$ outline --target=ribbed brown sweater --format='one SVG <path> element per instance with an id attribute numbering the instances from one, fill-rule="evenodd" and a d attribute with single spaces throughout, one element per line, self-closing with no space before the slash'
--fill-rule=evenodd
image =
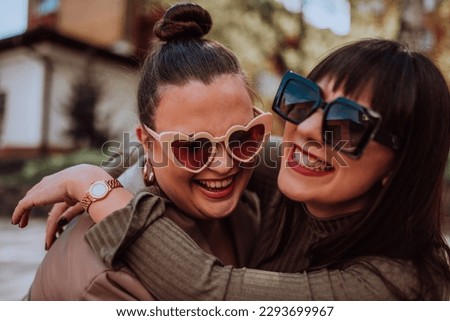
<path id="1" fill-rule="evenodd" d="M 91 229 L 86 236 L 89 243 L 96 253 L 109 265 L 121 265 L 124 260 L 138 276 L 142 282 L 158 299 L 165 300 L 392 300 L 397 298 L 389 289 L 383 279 L 367 265 L 372 264 L 382 275 L 405 294 L 407 298 L 415 299 L 418 283 L 414 269 L 406 262 L 376 257 L 365 257 L 343 270 L 329 270 L 325 269 L 313 272 L 283 273 L 225 266 L 215 257 L 204 252 L 174 223 L 160 214 L 161 210 L 143 211 L 138 209 L 148 208 L 145 204 L 152 203 L 155 196 L 145 191 L 137 194 L 133 201 L 125 208 L 115 212 Z M 299 247 L 291 246 L 276 260 L 260 263 L 262 267 L 273 264 L 272 268 L 279 268 L 285 270 L 295 269 L 304 264 L 305 260 L 301 258 L 302 248 L 309 245 L 299 242 Z M 323 225 L 313 220 L 304 227 L 318 224 Z M 333 223 L 327 221 L 326 228 L 333 227 Z M 304 239 L 314 240 L 313 236 Z M 262 253 L 262 246 L 257 253 Z"/>

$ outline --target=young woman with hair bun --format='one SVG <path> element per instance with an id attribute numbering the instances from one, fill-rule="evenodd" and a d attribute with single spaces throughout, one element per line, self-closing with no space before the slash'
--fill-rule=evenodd
<path id="1" fill-rule="evenodd" d="M 60 236 L 51 247 L 38 270 L 27 298 L 31 300 L 152 300 L 151 289 L 146 289 L 127 266 L 110 269 L 97 258 L 85 240 L 85 236 L 97 220 L 116 210 L 132 215 L 130 222 L 124 223 L 130 227 L 129 233 L 140 232 L 133 237 L 146 232 L 144 227 L 151 223 L 144 216 L 161 215 L 172 219 L 192 238 L 201 249 L 234 266 L 243 266 L 249 263 L 253 243 L 259 228 L 259 204 L 255 194 L 245 190 L 254 166 L 255 159 L 271 129 L 272 115 L 261 111 L 253 103 L 256 97 L 233 53 L 219 43 L 202 38 L 211 28 L 212 22 L 208 12 L 196 4 L 181 4 L 171 7 L 154 29 L 157 39 L 143 66 L 138 92 L 139 124 L 136 132 L 145 152 L 143 157 L 116 180 L 103 169 L 92 165 L 79 165 L 46 177 L 29 191 L 19 203 L 13 215 L 13 223 L 26 226 L 31 207 L 52 203 L 82 204 L 89 214 L 85 213 Z M 60 207 L 49 214 L 65 217 Z M 111 226 L 112 234 L 117 227 Z"/>

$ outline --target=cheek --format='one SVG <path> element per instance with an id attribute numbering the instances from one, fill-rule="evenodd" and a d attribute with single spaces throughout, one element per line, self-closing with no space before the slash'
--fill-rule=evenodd
<path id="1" fill-rule="evenodd" d="M 293 186 L 292 178 L 287 174 L 284 168 L 285 167 L 282 167 L 279 172 L 277 181 L 278 187 L 283 194 L 289 198 L 296 200 L 295 195 L 293 195 L 290 192 L 289 186 Z M 299 182 L 294 182 L 295 186 Z"/>
<path id="2" fill-rule="evenodd" d="M 162 168 L 168 165 L 169 159 L 168 161 L 167 153 L 163 153 L 163 148 L 166 148 L 160 144 L 164 144 L 165 143 L 161 143 L 153 141 L 149 142 L 148 156 L 150 159 L 155 168 Z"/>
<path id="3" fill-rule="evenodd" d="M 180 203 L 181 200 L 185 199 L 189 199 L 188 194 L 190 190 L 189 184 L 190 185 L 192 174 L 186 171 L 169 161 L 166 165 L 154 168 L 155 177 L 158 184 L 167 196 L 175 203 Z"/>
<path id="4" fill-rule="evenodd" d="M 239 186 L 237 187 L 240 189 L 236 191 L 236 193 L 241 194 L 246 187 L 250 179 L 253 172 L 253 169 L 242 169 L 240 175 L 239 174 L 240 178 Z"/>
<path id="5" fill-rule="evenodd" d="M 378 183 L 382 181 L 382 179 L 388 175 L 392 169 L 394 157 L 393 153 L 385 147 L 378 148 L 368 149 L 359 160 L 354 160 L 346 159 L 347 164 L 348 166 L 340 168 L 342 180 L 343 179 L 354 182 L 355 186 L 363 191 L 364 190 L 368 190 Z"/>
<path id="6" fill-rule="evenodd" d="M 390 173 L 393 167 L 394 162 L 395 158 L 394 152 L 388 148 L 381 145 L 372 141 L 368 144 L 367 153 L 363 154 L 360 160 L 360 167 L 365 167 L 378 177 L 382 178 Z"/>

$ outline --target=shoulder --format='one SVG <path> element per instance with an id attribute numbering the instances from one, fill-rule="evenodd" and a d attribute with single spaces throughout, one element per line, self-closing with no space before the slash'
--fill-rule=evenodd
<path id="1" fill-rule="evenodd" d="M 115 270 L 106 268 L 100 273 L 98 273 L 86 287 L 81 295 L 81 300 L 86 300 L 95 301 L 99 300 L 106 301 L 117 301 L 121 300 L 126 301 L 132 301 L 136 300 L 141 301 L 150 301 L 155 299 L 152 295 L 137 278 L 133 272 L 125 266 Z"/>
<path id="2" fill-rule="evenodd" d="M 140 283 L 131 271 L 123 267 L 116 270 L 110 269 L 100 261 L 84 239 L 84 235 L 90 228 L 94 224 L 88 215 L 84 214 L 66 230 L 52 246 L 38 269 L 30 291 L 30 300 L 134 300 L 140 299 L 151 300 L 152 296 Z"/>
<path id="3" fill-rule="evenodd" d="M 102 162 L 101 167 L 106 171 L 112 176 L 117 178 L 119 176 L 130 167 L 139 162 L 144 156 L 143 146 L 137 142 L 136 145 L 131 146 L 128 150 L 122 152 L 116 151 L 118 152 L 108 150 L 109 154 L 106 156 L 110 156 L 109 159 Z"/>

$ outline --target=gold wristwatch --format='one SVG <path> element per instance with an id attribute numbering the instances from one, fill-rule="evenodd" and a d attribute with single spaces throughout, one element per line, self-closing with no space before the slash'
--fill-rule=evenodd
<path id="1" fill-rule="evenodd" d="M 81 201 L 83 208 L 87 211 L 89 207 L 92 203 L 103 199 L 107 197 L 111 190 L 118 187 L 122 187 L 122 184 L 116 179 L 111 179 L 109 180 L 97 181 L 91 184 L 91 185 L 85 196 Z"/>

